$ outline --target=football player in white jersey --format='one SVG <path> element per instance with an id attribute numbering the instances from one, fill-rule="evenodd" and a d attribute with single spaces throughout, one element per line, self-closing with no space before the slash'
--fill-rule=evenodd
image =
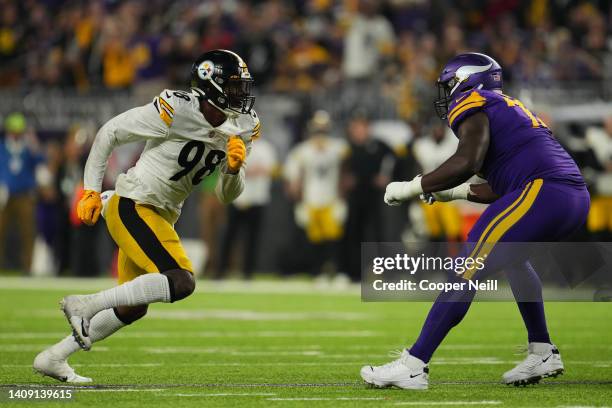
<path id="1" fill-rule="evenodd" d="M 251 91 L 253 81 L 245 63 L 237 54 L 226 50 L 212 50 L 200 56 L 193 65 L 191 74 L 192 82 L 190 91 L 165 90 L 146 105 L 129 110 L 108 121 L 98 132 L 85 166 L 84 183 L 85 192 L 78 206 L 78 216 L 87 225 L 95 225 L 101 213 L 105 218 L 108 230 L 119 248 L 118 266 L 119 286 L 93 294 L 67 296 L 60 303 L 72 330 L 72 334 L 39 354 L 34 361 L 33 368 L 40 373 L 66 382 L 90 382 L 89 378 L 80 376 L 68 365 L 67 358 L 79 349 L 89 350 L 92 345 L 144 316 L 150 303 L 178 301 L 190 295 L 195 287 L 192 266 L 173 227 L 180 214 L 182 203 L 197 184 L 220 166 L 220 175 L 215 194 L 226 204 L 238 197 L 244 188 L 245 162 L 252 141 L 259 136 L 259 120 L 253 108 L 254 100 Z M 114 191 L 101 193 L 102 181 L 109 156 L 117 145 L 146 140 L 145 148 L 135 166 L 119 176 Z"/>
<path id="2" fill-rule="evenodd" d="M 317 254 L 313 272 L 320 273 L 324 262 L 330 260 L 336 249 L 336 245 L 342 237 L 345 218 L 347 213 L 345 201 L 342 197 L 340 188 L 343 164 L 350 153 L 350 147 L 344 139 L 331 136 L 331 119 L 327 112 L 321 110 L 315 112 L 308 126 L 308 139 L 296 145 L 288 154 L 285 162 L 284 175 L 289 193 L 297 202 L 295 209 L 295 216 L 296 224 L 305 230 L 306 236 Z"/>

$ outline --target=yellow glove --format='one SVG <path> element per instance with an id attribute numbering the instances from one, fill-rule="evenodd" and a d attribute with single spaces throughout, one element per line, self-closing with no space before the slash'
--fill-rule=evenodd
<path id="1" fill-rule="evenodd" d="M 78 217 L 81 221 L 87 225 L 92 226 L 98 221 L 102 208 L 102 202 L 100 197 L 100 193 L 95 191 L 89 190 L 85 190 L 82 197 L 79 202 L 77 208 L 77 213 Z"/>
<path id="2" fill-rule="evenodd" d="M 240 169 L 246 157 L 246 148 L 245 144 L 242 139 L 236 136 L 232 136 L 228 141 L 227 146 L 227 167 L 230 173 L 237 173 Z"/>

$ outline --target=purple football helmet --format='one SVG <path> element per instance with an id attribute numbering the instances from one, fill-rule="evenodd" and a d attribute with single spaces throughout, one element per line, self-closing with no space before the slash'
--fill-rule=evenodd
<path id="1" fill-rule="evenodd" d="M 438 98 L 434 103 L 437 115 L 443 120 L 447 119 L 448 106 L 451 99 L 460 93 L 464 92 L 471 89 L 484 89 L 489 90 L 502 89 L 502 68 L 494 59 L 484 54 L 478 53 L 464 53 L 456 56 L 449 61 L 444 67 L 437 81 L 438 89 Z"/>

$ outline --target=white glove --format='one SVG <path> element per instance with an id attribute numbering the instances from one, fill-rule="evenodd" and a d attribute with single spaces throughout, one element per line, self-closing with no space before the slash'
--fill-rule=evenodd
<path id="1" fill-rule="evenodd" d="M 438 192 L 428 193 L 419 195 L 422 201 L 428 204 L 432 204 L 437 201 L 438 202 L 445 202 L 457 200 L 462 199 L 466 200 L 470 191 L 470 183 L 465 183 L 450 189 Z"/>
<path id="2" fill-rule="evenodd" d="M 384 197 L 385 203 L 391 206 L 396 206 L 401 204 L 401 202 L 405 201 L 417 196 L 423 192 L 421 184 L 421 176 L 419 175 L 412 180 L 407 182 L 392 182 L 387 185 Z"/>

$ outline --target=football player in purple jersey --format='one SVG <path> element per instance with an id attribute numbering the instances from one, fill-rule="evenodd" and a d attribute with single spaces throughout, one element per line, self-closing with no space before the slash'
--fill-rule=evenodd
<path id="1" fill-rule="evenodd" d="M 502 93 L 502 68 L 492 57 L 478 53 L 465 53 L 452 58 L 444 67 L 438 79 L 439 97 L 435 102 L 436 110 L 441 119 L 446 121 L 459 140 L 456 152 L 435 170 L 406 182 L 392 182 L 386 188 L 385 203 L 395 205 L 419 196 L 429 202 L 438 201 L 442 202 L 460 199 L 489 204 L 468 235 L 467 249 L 471 258 L 494 256 L 495 244 L 505 242 L 548 242 L 562 240 L 584 224 L 589 209 L 590 199 L 584 180 L 575 162 L 554 137 L 546 124 L 519 101 Z M 403 351 L 398 359 L 381 366 L 363 366 L 361 376 L 368 383 L 378 387 L 395 386 L 406 389 L 424 389 L 428 387 L 428 364 L 433 354 L 450 330 L 461 321 L 467 312 L 476 292 L 463 284 L 466 289 L 442 292 L 434 302 L 415 344 Z M 563 372 L 564 368 L 559 352 L 549 337 L 544 311 L 540 279 L 528 261 L 522 260 L 504 266 L 528 333 L 528 357 L 502 377 L 505 384 L 524 385 L 534 383 L 545 377 L 555 377 Z M 465 282 L 470 279 L 477 280 L 487 269 L 480 271 L 469 270 L 449 279 L 454 282 Z M 487 183 L 477 184 L 466 183 L 474 174 L 484 178 Z M 520 296 L 520 288 L 528 288 L 529 299 Z"/>

